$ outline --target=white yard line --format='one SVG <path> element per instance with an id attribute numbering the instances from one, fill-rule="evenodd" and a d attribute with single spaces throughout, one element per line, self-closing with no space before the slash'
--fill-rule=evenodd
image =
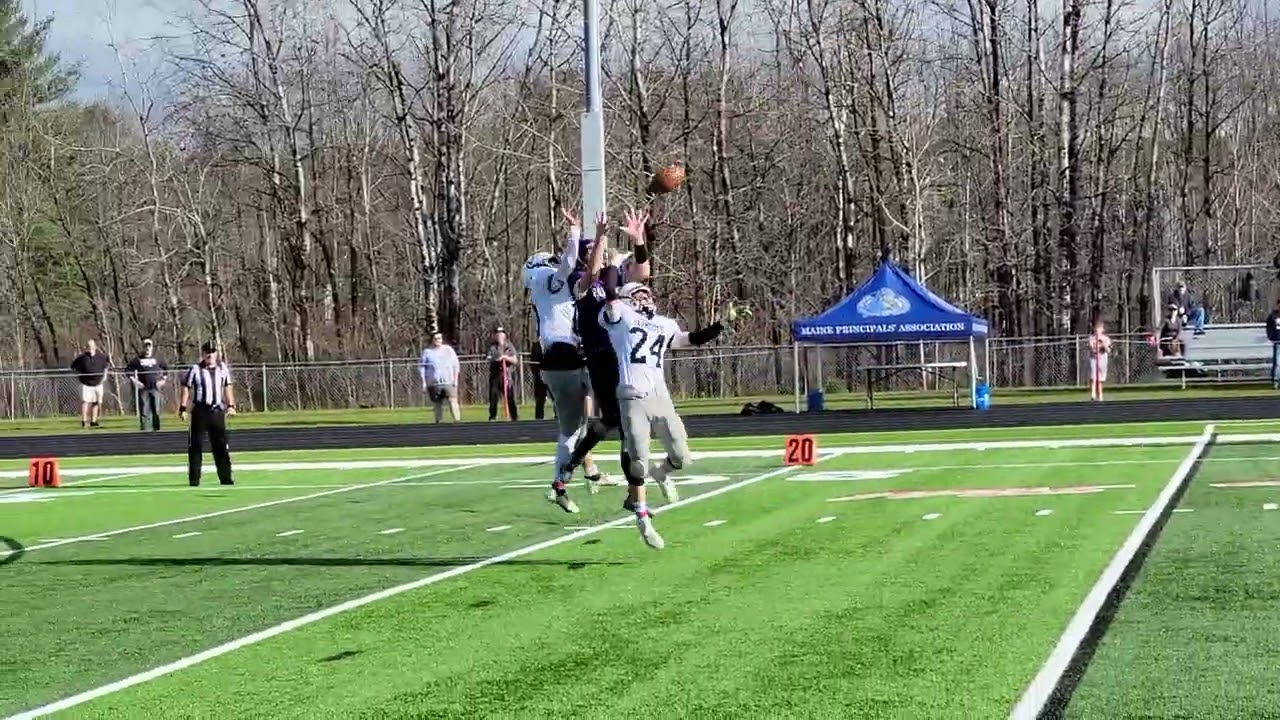
<path id="1" fill-rule="evenodd" d="M 61 483 L 63 487 L 70 486 L 75 486 L 91 484 L 140 476 L 143 473 L 126 473 L 124 474 L 116 474 L 99 477 L 70 481 Z M 27 492 L 31 492 L 41 490 L 42 488 L 23 487 L 0 490 L 0 495 Z"/>
<path id="2" fill-rule="evenodd" d="M 454 467 L 446 468 L 369 483 L 351 485 L 325 491 L 290 497 L 185 517 L 123 528 L 84 536 L 62 539 L 52 542 L 42 543 L 24 548 L 20 552 L 31 552 L 86 541 L 99 540 L 124 534 L 203 520 L 340 494 L 353 491 L 385 486 L 407 480 L 473 469 L 480 465 L 461 465 Z M 8 551 L 6 556 L 15 551 Z"/>
<path id="3" fill-rule="evenodd" d="M 343 613 L 481 569 L 584 538 L 607 529 L 626 526 L 634 522 L 634 518 L 629 515 L 605 523 L 588 527 L 544 541 L 522 547 L 469 564 L 431 575 L 317 611 L 155 668 L 10 717 L 6 720 L 29 720 L 62 711 L 193 666 Z M 793 467 L 783 467 L 665 505 L 652 509 L 654 515 L 693 504 L 792 472 Z"/>
<path id="4" fill-rule="evenodd" d="M 1196 440 L 1194 435 L 1120 438 L 1037 439 L 975 442 L 951 442 L 916 444 L 818 446 L 819 457 L 837 455 L 892 455 L 904 453 L 974 451 L 1008 449 L 1055 449 L 1192 445 Z M 236 465 L 237 471 L 254 472 L 316 470 L 407 469 L 453 466 L 464 464 L 480 466 L 527 465 L 546 465 L 551 461 L 545 456 L 526 456 L 430 458 L 388 460 L 241 463 Z M 182 465 L 112 468 L 66 468 L 60 473 L 66 477 L 121 473 L 141 474 L 186 473 L 186 467 Z M 692 453 L 693 459 L 725 459 L 782 458 L 782 447 L 772 449 L 703 451 Z M 0 471 L 0 478 L 25 478 L 27 470 Z M 616 458 L 601 458 L 604 463 L 617 463 Z M 1280 434 L 1257 436 L 1280 440 Z"/>
<path id="5" fill-rule="evenodd" d="M 1215 425 L 1209 423 L 1155 500 L 1147 509 L 1125 541 L 1112 558 L 1071 619 L 1048 658 L 1027 687 L 1009 717 L 1013 720 L 1036 720 L 1053 694 L 1100 613 L 1108 597 L 1132 562 L 1142 544 L 1181 487 L 1185 484 L 1196 462 L 1214 438 Z"/>

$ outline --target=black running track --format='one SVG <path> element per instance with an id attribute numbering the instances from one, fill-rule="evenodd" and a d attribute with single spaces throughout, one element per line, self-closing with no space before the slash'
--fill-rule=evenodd
<path id="1" fill-rule="evenodd" d="M 983 412 L 969 409 L 902 409 L 831 411 L 798 414 L 788 413 L 751 416 L 729 415 L 692 415 L 684 418 L 688 431 L 693 437 L 713 437 L 821 433 L 1073 425 L 1162 421 L 1207 421 L 1280 419 L 1280 396 L 1272 397 L 1201 398 L 1188 400 L 1091 402 L 997 406 Z M 231 443 L 236 451 L 250 451 L 422 447 L 454 445 L 482 445 L 548 441 L 556 433 L 552 421 L 469 423 L 449 425 L 381 425 L 235 429 L 232 420 Z M 0 438 L 0 459 L 23 459 L 36 456 L 61 457 L 182 453 L 186 450 L 186 432 L 172 431 L 155 434 L 82 432 L 55 436 L 20 436 Z"/>

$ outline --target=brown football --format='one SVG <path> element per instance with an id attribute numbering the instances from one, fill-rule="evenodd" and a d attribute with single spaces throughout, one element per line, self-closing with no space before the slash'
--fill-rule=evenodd
<path id="1" fill-rule="evenodd" d="M 653 194 L 665 194 L 673 192 L 681 186 L 685 179 L 685 169 L 679 163 L 656 169 L 650 183 L 649 192 Z"/>

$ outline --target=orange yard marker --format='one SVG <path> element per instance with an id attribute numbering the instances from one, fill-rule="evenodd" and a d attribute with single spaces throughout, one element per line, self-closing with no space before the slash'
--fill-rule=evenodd
<path id="1" fill-rule="evenodd" d="M 59 464 L 57 458 L 32 458 L 29 463 L 28 487 L 60 487 Z"/>
<path id="2" fill-rule="evenodd" d="M 784 444 L 784 466 L 810 466 L 814 465 L 817 451 L 816 442 L 813 436 L 805 434 L 788 436 Z"/>

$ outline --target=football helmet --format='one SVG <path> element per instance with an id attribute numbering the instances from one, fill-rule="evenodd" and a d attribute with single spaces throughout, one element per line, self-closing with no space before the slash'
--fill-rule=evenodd
<path id="1" fill-rule="evenodd" d="M 652 290 L 646 284 L 635 282 L 624 284 L 618 291 L 619 297 L 645 316 L 651 318 L 657 313 Z"/>
<path id="2" fill-rule="evenodd" d="M 529 257 L 524 266 L 522 274 L 524 282 L 526 286 L 530 285 L 537 271 L 543 268 L 555 265 L 555 258 L 551 253 L 543 251 L 535 253 Z"/>

